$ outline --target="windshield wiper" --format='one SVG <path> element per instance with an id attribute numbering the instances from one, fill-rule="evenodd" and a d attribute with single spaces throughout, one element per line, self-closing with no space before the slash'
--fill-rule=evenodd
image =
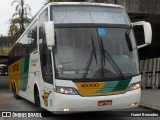
<path id="1" fill-rule="evenodd" d="M 102 40 L 102 37 L 100 37 L 101 39 L 100 39 L 100 44 L 101 44 L 101 53 L 102 55 L 101 55 L 103 58 L 102 60 L 103 60 L 103 62 L 105 64 L 106 62 L 105 62 L 105 58 L 107 59 L 117 73 L 119 73 L 121 77 L 123 77 L 124 78 L 124 76 L 120 68 L 119 67 L 116 63 L 112 58 L 109 52 L 107 50 L 104 49 L 104 45 Z M 103 67 L 103 75 L 106 76 L 104 75 L 104 67 Z M 104 65 L 103 66 L 104 66 Z"/>
<path id="2" fill-rule="evenodd" d="M 83 75 L 83 79 L 85 80 L 88 74 L 89 70 L 90 67 L 93 59 L 93 55 L 94 55 L 96 63 L 97 66 L 97 58 L 95 45 L 93 40 L 93 36 L 91 34 L 92 47 L 89 58 L 88 57 L 87 63 L 85 69 L 85 73 Z"/>
<path id="3" fill-rule="evenodd" d="M 126 33 L 125 31 L 125 36 L 128 47 L 129 51 L 132 51 L 133 50 L 130 38 L 129 34 L 130 34 L 131 29 L 127 29 Z"/>
<path id="4" fill-rule="evenodd" d="M 97 61 L 96 48 L 93 40 L 93 36 L 91 34 L 91 36 L 92 40 L 91 38 L 92 42 L 92 48 L 95 59 L 96 63 L 97 66 Z"/>

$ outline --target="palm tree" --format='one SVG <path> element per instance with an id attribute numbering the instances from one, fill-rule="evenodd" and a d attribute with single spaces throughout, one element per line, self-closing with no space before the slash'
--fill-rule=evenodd
<path id="1" fill-rule="evenodd" d="M 13 36 L 11 35 L 16 35 L 14 34 L 13 33 L 14 29 L 16 28 L 17 32 L 18 35 L 22 34 L 24 31 L 24 30 L 20 28 L 20 22 L 21 24 L 19 17 L 17 17 L 9 20 L 10 24 L 8 32 L 8 35 Z M 31 21 L 31 19 L 25 17 L 24 19 L 24 23 L 25 29 Z"/>
<path id="2" fill-rule="evenodd" d="M 13 34 L 14 29 L 16 28 L 18 32 L 19 31 L 17 23 L 18 25 L 19 21 L 19 18 L 13 18 L 15 19 L 11 19 L 9 20 L 10 24 L 8 32 L 9 33 L 7 34 L 12 36 Z"/>
<path id="3" fill-rule="evenodd" d="M 11 3 L 12 7 L 15 3 L 16 4 L 15 11 L 16 11 L 13 15 L 13 21 L 12 19 L 13 23 L 11 24 L 18 23 L 19 23 L 19 28 L 22 33 L 25 29 L 25 24 L 29 22 L 30 22 L 30 20 L 27 15 L 31 15 L 30 16 L 32 15 L 29 13 L 31 10 L 30 6 L 29 5 L 24 3 L 24 0 L 15 0 Z"/>

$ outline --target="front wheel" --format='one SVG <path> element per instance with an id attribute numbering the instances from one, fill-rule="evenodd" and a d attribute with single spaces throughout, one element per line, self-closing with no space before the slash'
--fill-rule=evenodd
<path id="1" fill-rule="evenodd" d="M 35 106 L 36 106 L 40 109 L 41 109 L 40 98 L 40 96 L 38 90 L 36 90 L 34 95 L 35 99 Z"/>

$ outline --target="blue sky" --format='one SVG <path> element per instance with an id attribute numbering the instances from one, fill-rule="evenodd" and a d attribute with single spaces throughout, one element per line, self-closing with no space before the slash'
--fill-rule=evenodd
<path id="1" fill-rule="evenodd" d="M 15 12 L 15 8 L 16 4 L 13 6 L 11 6 L 11 4 L 13 0 L 0 0 L 0 35 L 3 34 L 1 35 L 7 36 L 8 32 L 9 23 L 9 19 L 11 19 L 14 12 Z M 29 5 L 30 6 L 32 10 L 31 11 L 32 16 L 34 16 L 43 5 L 45 1 L 46 0 L 25 0 L 25 3 Z"/>

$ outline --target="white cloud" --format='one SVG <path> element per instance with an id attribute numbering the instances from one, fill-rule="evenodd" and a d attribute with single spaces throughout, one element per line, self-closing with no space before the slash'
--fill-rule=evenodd
<path id="1" fill-rule="evenodd" d="M 13 0 L 0 0 L 0 35 L 3 34 L 3 35 L 7 35 L 8 31 L 9 23 L 9 19 L 11 19 L 13 14 L 15 11 L 15 5 L 13 6 L 11 6 L 11 4 Z M 31 13 L 33 17 L 43 5 L 45 1 L 46 0 L 25 0 L 25 3 L 29 5 L 31 8 Z"/>

